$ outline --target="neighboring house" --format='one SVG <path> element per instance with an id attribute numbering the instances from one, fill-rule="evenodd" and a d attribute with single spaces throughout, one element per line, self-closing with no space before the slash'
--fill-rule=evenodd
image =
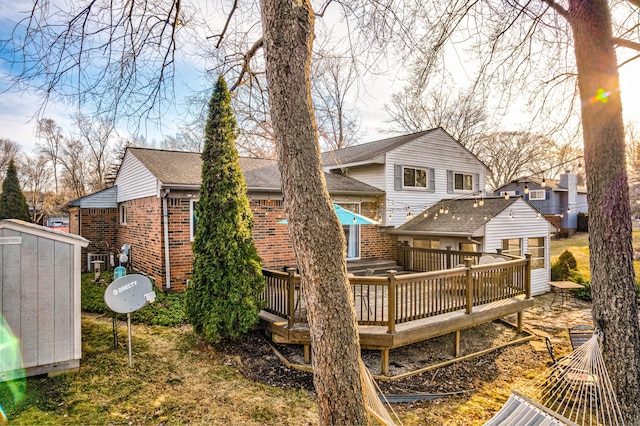
<path id="1" fill-rule="evenodd" d="M 522 197 L 511 197 L 506 201 L 503 196 L 498 198 L 486 198 L 481 202 L 470 199 L 446 199 L 417 215 L 411 220 L 391 232 L 398 236 L 398 241 L 417 248 L 444 249 L 473 252 L 501 253 L 521 256 L 531 253 L 531 288 L 533 296 L 549 291 L 548 282 L 550 278 L 550 232 L 556 231 L 552 224 Z"/>
<path id="2" fill-rule="evenodd" d="M 577 217 L 579 213 L 584 213 L 588 212 L 586 187 L 578 186 L 577 175 L 568 173 L 561 174 L 559 180 L 545 180 L 537 178 L 520 178 L 498 188 L 494 192 L 498 197 L 507 194 L 515 196 L 520 195 L 529 201 L 534 207 L 551 220 L 562 234 L 568 235 L 576 232 L 578 225 Z"/>
<path id="3" fill-rule="evenodd" d="M 387 195 L 377 218 L 386 226 L 398 226 L 407 221 L 408 217 L 424 210 L 443 198 L 460 197 L 483 197 L 488 169 L 479 159 L 441 128 L 391 138 L 349 147 L 344 149 L 324 153 L 322 157 L 324 170 L 351 177 L 380 189 Z"/>

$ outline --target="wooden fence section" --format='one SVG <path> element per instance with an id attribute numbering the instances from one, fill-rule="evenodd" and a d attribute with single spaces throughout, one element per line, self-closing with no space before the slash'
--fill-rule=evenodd
<path id="1" fill-rule="evenodd" d="M 530 299 L 530 256 L 523 258 L 483 265 L 473 265 L 477 260 L 473 258 L 467 258 L 463 260 L 462 266 L 440 271 L 399 274 L 394 271 L 389 271 L 387 277 L 355 276 L 349 277 L 359 325 L 371 325 L 386 326 L 389 333 L 393 333 L 397 324 L 413 321 L 464 309 L 467 314 L 473 313 L 473 307 L 525 294 Z M 287 273 L 267 270 L 262 270 L 267 282 L 263 297 L 267 304 L 264 310 L 288 320 L 289 330 L 297 323 L 306 323 L 306 305 L 299 277 L 292 268 Z"/>

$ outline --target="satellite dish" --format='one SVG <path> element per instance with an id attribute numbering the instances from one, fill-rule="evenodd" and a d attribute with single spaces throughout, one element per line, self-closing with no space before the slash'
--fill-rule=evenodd
<path id="1" fill-rule="evenodd" d="M 138 310 L 155 300 L 155 294 L 150 280 L 145 276 L 138 274 L 134 274 L 124 276 L 112 282 L 105 291 L 104 300 L 108 307 L 112 310 L 118 313 L 130 313 Z"/>

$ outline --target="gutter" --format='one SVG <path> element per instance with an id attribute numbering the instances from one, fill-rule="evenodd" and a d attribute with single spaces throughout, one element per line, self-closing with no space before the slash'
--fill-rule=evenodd
<path id="1" fill-rule="evenodd" d="M 170 269 L 169 240 L 168 225 L 168 216 L 167 197 L 170 191 L 170 190 L 165 188 L 163 192 L 163 198 L 162 196 L 163 206 L 163 230 L 165 246 L 165 275 L 166 291 L 169 292 L 171 288 L 170 276 L 171 278 Z"/>

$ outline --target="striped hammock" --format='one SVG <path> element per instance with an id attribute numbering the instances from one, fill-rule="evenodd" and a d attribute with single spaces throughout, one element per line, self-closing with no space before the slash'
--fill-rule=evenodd
<path id="1" fill-rule="evenodd" d="M 624 425 L 622 415 L 603 360 L 598 341 L 600 334 L 596 331 L 585 343 L 567 356 L 559 360 L 550 368 L 535 379 L 530 387 L 521 393 L 514 391 L 503 407 L 486 425 Z"/>

